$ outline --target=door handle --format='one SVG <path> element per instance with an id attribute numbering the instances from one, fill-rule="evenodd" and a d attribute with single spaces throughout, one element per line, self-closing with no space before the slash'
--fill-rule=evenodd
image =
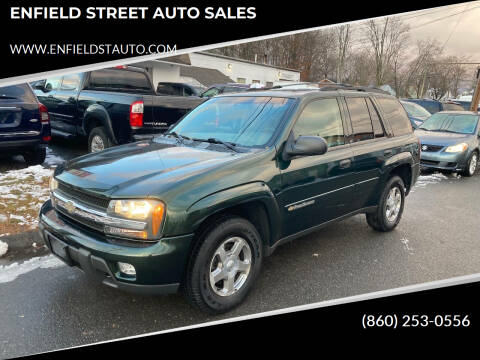
<path id="1" fill-rule="evenodd" d="M 340 161 L 339 166 L 340 164 L 340 168 L 345 169 L 345 168 L 349 168 L 350 167 L 352 162 L 351 161 L 350 159 L 347 159 Z"/>

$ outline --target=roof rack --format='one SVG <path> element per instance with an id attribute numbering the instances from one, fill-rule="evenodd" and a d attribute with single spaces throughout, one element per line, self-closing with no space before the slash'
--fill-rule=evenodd
<path id="1" fill-rule="evenodd" d="M 359 86 L 355 86 L 348 84 L 334 84 L 330 85 L 321 86 L 318 90 L 324 91 L 345 90 L 349 90 L 365 92 L 373 92 L 390 95 L 390 93 L 381 89 L 375 87 Z"/>

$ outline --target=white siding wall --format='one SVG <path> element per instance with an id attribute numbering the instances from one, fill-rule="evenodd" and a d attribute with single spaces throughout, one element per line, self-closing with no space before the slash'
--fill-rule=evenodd
<path id="1" fill-rule="evenodd" d="M 258 64 L 246 63 L 244 62 L 196 53 L 192 53 L 190 56 L 191 64 L 195 66 L 216 69 L 228 76 L 235 81 L 240 78 L 246 79 L 246 83 L 251 84 L 255 79 L 264 85 L 268 82 L 274 83 L 280 81 L 292 81 L 296 82 L 300 81 L 300 72 L 284 70 Z"/>
<path id="2" fill-rule="evenodd" d="M 221 58 L 204 54 L 192 53 L 190 56 L 191 64 L 194 66 L 218 70 L 236 82 L 240 78 L 245 79 L 245 84 L 251 84 L 255 81 L 258 81 L 266 86 L 268 82 L 275 84 L 279 82 L 292 81 L 296 82 L 300 81 L 300 73 L 261 65 L 234 60 Z M 170 82 L 186 82 L 192 84 L 199 83 L 190 77 L 180 77 L 180 65 L 164 63 L 157 61 L 146 61 L 133 65 L 147 68 L 152 78 L 155 89 L 159 81 Z"/>

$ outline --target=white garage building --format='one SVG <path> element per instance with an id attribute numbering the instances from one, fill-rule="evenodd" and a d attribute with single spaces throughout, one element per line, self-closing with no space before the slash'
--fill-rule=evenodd
<path id="1" fill-rule="evenodd" d="M 157 60 L 146 61 L 134 65 L 146 68 L 153 80 L 155 86 L 160 82 L 183 82 L 195 85 L 201 85 L 208 87 L 216 83 L 222 83 L 235 82 L 247 84 L 258 83 L 268 86 L 273 86 L 278 83 L 293 82 L 300 82 L 300 71 L 235 58 L 204 52 L 191 53 L 193 54 L 176 56 Z"/>

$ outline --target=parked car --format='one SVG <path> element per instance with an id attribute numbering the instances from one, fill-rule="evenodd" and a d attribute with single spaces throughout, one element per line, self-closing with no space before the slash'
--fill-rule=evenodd
<path id="1" fill-rule="evenodd" d="M 185 96 L 201 96 L 199 95 L 207 89 L 205 87 L 197 86 L 189 85 L 191 84 L 172 82 L 159 82 L 157 85 L 157 89 L 156 91 L 158 95 L 162 95 Z"/>
<path id="2" fill-rule="evenodd" d="M 21 154 L 28 165 L 34 165 L 41 164 L 45 161 L 46 155 L 46 147 L 51 138 L 49 115 L 46 107 L 39 102 L 32 89 L 29 84 L 19 84 L 10 86 L 0 87 L 0 149 L 1 153 L 10 155 Z"/>
<path id="3" fill-rule="evenodd" d="M 406 98 L 401 100 L 418 104 L 424 108 L 429 112 L 433 114 L 440 111 L 464 111 L 463 107 L 457 103 L 450 101 L 440 101 L 428 99 L 416 99 Z"/>
<path id="4" fill-rule="evenodd" d="M 470 111 L 471 101 L 460 100 L 452 99 L 454 100 L 449 100 L 453 102 L 454 102 L 459 105 L 466 111 Z M 478 107 L 477 110 L 480 110 L 480 107 Z"/>
<path id="5" fill-rule="evenodd" d="M 466 176 L 472 176 L 476 170 L 480 152 L 479 145 L 479 115 L 475 112 L 470 112 L 466 111 L 460 112 L 439 112 L 433 115 L 420 126 L 414 133 L 420 138 L 421 146 L 421 167 L 460 172 Z"/>
<path id="6" fill-rule="evenodd" d="M 43 81 L 34 83 L 35 92 L 41 102 L 47 107 L 51 117 L 52 135 L 68 138 L 83 137 L 88 138 L 88 148 L 90 152 L 96 152 L 117 144 L 122 144 L 152 136 L 165 131 L 181 117 L 204 100 L 196 97 L 164 96 L 157 96 L 147 72 L 143 69 L 129 66 L 111 68 L 50 78 Z"/>
<path id="7" fill-rule="evenodd" d="M 400 101 L 406 112 L 414 129 L 418 128 L 427 118 L 431 116 L 431 115 L 426 109 L 419 105 L 415 103 L 406 101 Z"/>
<path id="8" fill-rule="evenodd" d="M 211 86 L 201 94 L 200 93 L 200 97 L 205 98 L 209 98 L 217 95 L 222 94 L 247 91 L 250 89 L 250 85 L 237 83 L 229 83 L 225 84 L 215 84 Z"/>
<path id="9" fill-rule="evenodd" d="M 272 90 L 222 95 L 208 100 L 188 114 L 166 133 L 151 140 L 121 146 L 81 157 L 57 168 L 51 181 L 51 198 L 42 207 L 40 213 L 40 231 L 49 249 L 71 266 L 77 266 L 103 283 L 115 288 L 147 293 L 168 293 L 182 288 L 192 304 L 205 311 L 213 313 L 226 312 L 242 302 L 259 274 L 263 258 L 269 255 L 280 245 L 355 214 L 365 213 L 368 224 L 377 231 L 390 231 L 398 225 L 404 209 L 405 196 L 410 192 L 419 174 L 419 144 L 404 109 L 395 97 L 378 92 L 358 91 L 295 91 Z"/>

